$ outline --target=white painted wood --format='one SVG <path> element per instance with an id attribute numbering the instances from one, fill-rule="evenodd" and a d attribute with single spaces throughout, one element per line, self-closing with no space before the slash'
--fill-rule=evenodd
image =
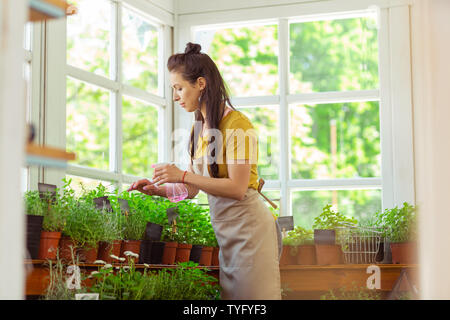
<path id="1" fill-rule="evenodd" d="M 217 1 L 208 1 L 209 5 L 217 9 L 207 10 L 205 9 L 208 5 L 203 2 L 195 1 L 185 1 L 184 5 L 189 5 L 190 11 L 183 11 L 183 0 L 179 4 L 179 26 L 180 30 L 193 25 L 202 25 L 219 26 L 224 23 L 247 21 L 258 21 L 271 20 L 275 17 L 288 19 L 300 16 L 312 18 L 316 19 L 325 14 L 334 14 L 339 13 L 344 15 L 354 11 L 373 11 L 375 7 L 382 8 L 393 7 L 410 3 L 412 0 L 399 1 L 381 0 L 330 0 L 301 2 L 293 1 L 287 4 L 279 5 L 277 1 L 272 1 L 262 6 L 247 6 L 237 5 L 238 0 L 225 2 Z M 225 4 L 226 8 L 219 9 Z"/>
<path id="2" fill-rule="evenodd" d="M 164 0 L 150 0 L 152 1 L 144 0 L 112 0 L 114 1 L 122 3 L 136 11 L 138 11 L 142 14 L 148 19 L 154 23 L 165 24 L 172 26 L 174 25 L 173 9 L 174 5 L 173 0 L 166 1 Z"/>
<path id="3" fill-rule="evenodd" d="M 316 190 L 327 189 L 332 190 L 365 189 L 382 189 L 382 182 L 381 178 L 360 178 L 358 179 L 296 179 L 288 181 L 288 186 L 290 189 L 301 190 Z"/>
<path id="4" fill-rule="evenodd" d="M 117 81 L 111 80 L 105 77 L 92 73 L 76 67 L 70 65 L 66 65 L 65 69 L 67 75 L 76 79 L 93 84 L 100 87 L 114 91 L 118 91 L 120 87 Z"/>
<path id="5" fill-rule="evenodd" d="M 366 6 L 375 5 L 386 7 L 387 6 L 393 6 L 410 3 L 411 1 L 398 0 L 390 1 L 378 1 L 380 0 L 364 1 L 360 0 L 356 1 L 338 0 L 339 1 L 319 0 L 253 0 L 249 1 L 235 0 L 224 1 L 216 0 L 176 0 L 178 6 L 176 12 L 181 15 L 190 14 L 192 13 L 206 11 L 210 12 L 219 11 L 238 10 L 247 8 L 276 7 L 294 5 L 307 5 L 314 2 L 321 3 L 325 5 L 332 5 L 337 2 L 348 4 L 354 4 L 361 3 Z"/>
<path id="6" fill-rule="evenodd" d="M 174 161 L 172 136 L 173 130 L 173 107 L 172 94 L 167 65 L 168 58 L 173 53 L 173 44 L 172 40 L 173 28 L 167 25 L 162 27 L 161 42 L 162 52 L 160 61 L 161 71 L 163 75 L 162 79 L 161 79 L 163 87 L 163 95 L 165 98 L 165 106 L 163 110 L 160 109 L 159 113 L 164 113 L 163 122 L 163 129 L 158 132 L 165 132 L 159 135 L 161 138 L 159 144 L 159 151 L 163 158 L 158 161 L 169 162 Z"/>
<path id="7" fill-rule="evenodd" d="M 393 129 L 392 108 L 390 94 L 391 90 L 391 62 L 389 32 L 390 29 L 389 24 L 389 9 L 382 9 L 380 12 L 380 27 L 378 35 L 379 41 L 379 72 L 380 94 L 380 132 L 381 154 L 382 154 L 381 161 L 382 189 L 382 209 L 390 208 L 394 208 L 394 189 L 393 180 L 394 176 L 393 171 Z"/>
<path id="8" fill-rule="evenodd" d="M 243 107 L 246 106 L 253 106 L 274 105 L 279 105 L 280 103 L 280 96 L 276 95 L 278 96 L 265 96 L 243 97 L 233 97 L 230 99 L 233 106 Z"/>
<path id="9" fill-rule="evenodd" d="M 65 19 L 47 20 L 45 30 L 46 34 L 45 39 L 44 56 L 46 60 L 44 72 L 45 81 L 44 102 L 44 144 L 50 146 L 65 149 L 66 145 L 66 79 L 63 66 L 66 65 L 66 24 Z M 42 182 L 56 185 L 59 189 L 63 184 L 62 180 L 65 175 L 64 169 L 44 168 L 44 176 Z"/>
<path id="10" fill-rule="evenodd" d="M 408 6 L 402 6 L 389 9 L 389 13 L 390 23 L 389 23 L 391 66 L 391 88 L 390 92 L 392 107 L 392 115 L 393 131 L 392 140 L 393 159 L 394 205 L 401 205 L 404 201 L 415 204 L 414 185 L 413 139 L 412 120 L 412 99 L 411 76 L 411 57 L 410 34 L 410 19 Z"/>
<path id="11" fill-rule="evenodd" d="M 0 300 L 16 300 L 24 298 L 25 277 L 23 260 L 25 256 L 25 217 L 23 209 L 23 200 L 21 192 L 21 183 L 22 167 L 25 157 L 24 143 L 25 139 L 25 109 L 26 103 L 25 86 L 22 69 L 25 58 L 23 48 L 23 32 L 28 12 L 28 2 L 24 0 L 3 0 L 0 6 L 0 156 L 0 255 L 1 259 L 0 268 Z"/>
<path id="12" fill-rule="evenodd" d="M 279 212 L 280 216 L 287 216 L 292 215 L 290 200 L 291 195 L 288 189 L 288 182 L 290 178 L 290 148 L 291 142 L 289 134 L 289 107 L 287 99 L 287 95 L 289 92 L 289 72 L 288 68 L 289 64 L 289 27 L 287 19 L 279 19 L 278 26 L 278 36 L 279 46 L 278 65 L 280 101 L 280 111 L 279 115 L 280 119 L 279 131 L 280 143 L 280 157 L 279 176 L 281 183 L 281 193 L 280 208 Z"/>
<path id="13" fill-rule="evenodd" d="M 134 97 L 147 103 L 160 107 L 165 107 L 166 103 L 166 99 L 164 98 L 143 90 L 138 88 L 133 87 L 125 84 L 121 86 L 123 94 L 129 95 Z"/>
<path id="14" fill-rule="evenodd" d="M 295 94 L 290 95 L 286 98 L 289 104 L 323 104 L 342 103 L 357 102 L 374 101 L 378 101 L 380 97 L 379 90 L 365 90 L 361 91 L 353 91 L 331 92 L 319 92 L 315 93 Z"/>
<path id="15" fill-rule="evenodd" d="M 448 87 L 450 44 L 447 40 L 450 33 L 450 2 L 445 0 L 417 0 L 412 7 L 412 57 L 413 77 L 415 173 L 416 181 L 416 203 L 419 215 L 419 248 L 420 280 L 419 284 L 421 299 L 439 299 L 446 300 L 450 299 L 450 276 L 448 272 L 448 266 L 450 262 L 450 234 L 448 230 L 450 223 L 450 209 L 448 202 L 450 191 L 450 152 L 449 146 L 450 127 L 448 123 L 450 116 L 450 109 L 448 105 L 450 98 L 450 91 Z"/>
<path id="16" fill-rule="evenodd" d="M 31 98 L 30 121 L 35 125 L 35 138 L 34 142 L 41 144 L 43 143 L 43 134 L 42 130 L 44 126 L 41 112 L 42 110 L 43 102 L 44 82 L 42 78 L 43 73 L 42 71 L 43 65 L 42 61 L 43 57 L 42 52 L 44 46 L 42 45 L 43 39 L 43 23 L 39 22 L 34 22 L 32 25 L 32 39 L 31 48 L 32 52 L 31 71 Z M 39 176 L 42 171 L 42 169 L 38 167 L 30 167 L 29 170 L 27 190 L 37 190 L 39 180 Z"/>
<path id="17" fill-rule="evenodd" d="M 109 170 L 116 173 L 120 173 L 122 169 L 122 92 L 122 88 L 120 85 L 118 90 L 110 93 L 110 113 L 109 140 L 110 144 L 109 157 Z M 113 75 L 115 75 L 114 79 L 118 84 L 122 83 L 122 31 L 122 8 L 121 4 L 116 4 L 113 8 L 111 15 L 111 19 L 113 27 L 112 41 L 111 46 L 111 52 L 110 56 L 113 60 L 110 67 Z"/>

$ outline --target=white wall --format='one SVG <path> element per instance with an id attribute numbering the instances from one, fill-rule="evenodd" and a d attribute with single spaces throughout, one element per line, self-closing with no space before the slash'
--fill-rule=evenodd
<path id="1" fill-rule="evenodd" d="M 449 204 L 450 194 L 450 149 L 449 145 L 450 131 L 450 87 L 449 83 L 450 65 L 450 0 L 417 0 L 412 8 L 412 23 L 413 31 L 412 36 L 414 119 L 415 163 L 416 187 L 416 203 L 419 209 L 420 230 L 420 286 L 423 299 L 450 299 L 450 277 L 449 273 L 450 257 L 450 208 Z"/>
<path id="2" fill-rule="evenodd" d="M 23 299 L 24 269 L 23 259 L 25 238 L 24 225 L 24 218 L 20 182 L 21 184 L 22 163 L 24 163 L 25 129 L 25 85 L 22 75 L 22 70 L 25 57 L 22 38 L 26 17 L 27 0 L 2 0 L 0 7 L 0 300 L 7 299 Z"/>

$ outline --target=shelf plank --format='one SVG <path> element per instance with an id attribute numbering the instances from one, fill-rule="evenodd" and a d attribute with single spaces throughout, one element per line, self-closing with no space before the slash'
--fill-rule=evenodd
<path id="1" fill-rule="evenodd" d="M 29 156 L 41 157 L 48 158 L 56 160 L 63 160 L 68 161 L 75 160 L 76 156 L 75 157 L 75 153 L 69 152 L 67 152 L 64 150 L 52 147 L 33 144 L 27 144 L 26 151 Z"/>
<path id="2" fill-rule="evenodd" d="M 28 21 L 32 22 L 60 18 L 77 13 L 76 7 L 70 5 L 64 0 L 29 0 L 29 16 Z"/>

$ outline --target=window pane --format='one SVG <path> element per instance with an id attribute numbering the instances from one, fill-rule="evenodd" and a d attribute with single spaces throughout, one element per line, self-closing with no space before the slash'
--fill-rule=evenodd
<path id="1" fill-rule="evenodd" d="M 114 192 L 115 188 L 115 186 L 113 182 L 109 181 L 99 180 L 76 176 L 70 175 L 66 175 L 66 179 L 72 179 L 72 180 L 69 187 L 75 191 L 75 196 L 77 197 L 81 196 L 83 192 L 83 188 L 87 191 L 93 190 L 97 188 L 98 187 L 100 183 L 110 192 Z"/>
<path id="2" fill-rule="evenodd" d="M 66 125 L 67 149 L 76 153 L 76 164 L 100 169 L 109 170 L 109 101 L 110 95 L 108 91 L 68 77 L 67 80 L 67 106 Z"/>
<path id="3" fill-rule="evenodd" d="M 308 228 L 312 228 L 314 218 L 321 214 L 324 207 L 329 204 L 333 205 L 333 210 L 341 213 L 346 216 L 355 218 L 360 222 L 368 221 L 376 212 L 381 210 L 381 190 L 375 189 L 371 190 L 339 190 L 333 191 L 329 190 L 309 191 L 294 191 L 291 193 L 292 199 L 292 212 L 294 219 L 294 224 Z"/>
<path id="4" fill-rule="evenodd" d="M 149 177 L 154 173 L 150 166 L 158 161 L 158 108 L 132 98 L 124 97 L 122 100 L 122 108 L 123 150 L 123 173 L 143 177 Z"/>
<path id="5" fill-rule="evenodd" d="M 110 47 L 111 11 L 112 3 L 107 0 L 72 0 L 69 2 L 77 7 L 78 13 L 67 17 L 67 63 L 73 66 L 104 76 L 109 76 L 110 62 Z"/>
<path id="6" fill-rule="evenodd" d="M 265 26 L 256 26 L 229 28 L 212 30 L 204 30 L 196 32 L 194 40 L 202 45 L 202 51 L 208 54 L 216 64 L 229 88 L 232 96 L 252 96 L 273 95 L 278 93 L 278 25 L 267 25 Z"/>
<path id="7" fill-rule="evenodd" d="M 369 177 L 381 177 L 381 163 L 379 117 L 379 102 L 363 102 L 361 103 L 327 104 L 321 105 L 300 105 L 290 106 L 291 165 L 291 175 L 293 179 L 323 179 Z"/>
<path id="8" fill-rule="evenodd" d="M 24 36 L 23 41 L 24 49 L 30 51 L 32 50 L 32 30 L 33 25 L 32 22 L 28 22 L 25 24 L 24 31 Z"/>
<path id="9" fill-rule="evenodd" d="M 378 47 L 377 30 L 375 17 L 363 17 L 357 18 L 327 21 L 320 21 L 290 24 L 290 93 L 298 93 L 333 91 L 362 90 L 378 88 Z"/>
<path id="10" fill-rule="evenodd" d="M 237 109 L 246 115 L 252 123 L 258 134 L 258 175 L 266 180 L 278 180 L 279 156 L 280 151 L 279 146 L 279 106 L 265 106 L 263 107 L 237 107 Z"/>
<path id="11" fill-rule="evenodd" d="M 122 15 L 123 32 L 122 37 L 122 48 L 123 64 L 122 73 L 124 82 L 130 85 L 153 93 L 158 95 L 158 32 L 157 28 L 146 21 L 141 17 L 130 10 L 124 9 Z"/>

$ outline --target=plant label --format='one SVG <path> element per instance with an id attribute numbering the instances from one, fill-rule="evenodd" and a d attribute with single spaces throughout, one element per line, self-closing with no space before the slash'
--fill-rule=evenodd
<path id="1" fill-rule="evenodd" d="M 175 221 L 179 214 L 178 211 L 178 207 L 170 207 L 172 208 L 167 208 L 166 212 L 168 219 L 169 226 L 170 225 L 172 225 L 174 221 Z"/>
<path id="2" fill-rule="evenodd" d="M 53 202 L 54 201 L 56 200 L 56 192 L 57 186 L 55 185 L 48 184 L 42 183 L 38 183 L 38 189 L 41 199 L 44 199 L 45 195 L 49 193 L 51 194 L 51 198 Z"/>
<path id="3" fill-rule="evenodd" d="M 129 200 L 121 199 L 120 198 L 118 199 L 121 211 L 125 212 L 129 212 L 130 210 L 130 209 L 128 201 Z"/>
<path id="4" fill-rule="evenodd" d="M 380 267 L 375 265 L 369 265 L 366 271 L 367 274 L 371 273 L 372 275 L 369 276 L 366 282 L 366 284 L 367 288 L 372 290 L 375 289 L 381 289 L 381 274 Z"/>
<path id="5" fill-rule="evenodd" d="M 278 217 L 278 223 L 280 227 L 280 229 L 284 231 L 289 230 L 293 230 L 294 228 L 294 223 L 293 216 L 286 216 L 284 217 Z"/>
<path id="6" fill-rule="evenodd" d="M 67 273 L 72 276 L 68 277 L 68 278 L 66 282 L 66 285 L 69 290 L 77 289 L 81 289 L 81 285 L 80 269 L 78 266 L 74 265 L 70 265 L 67 269 Z"/>
<path id="7" fill-rule="evenodd" d="M 79 294 L 75 294 L 75 299 L 78 300 L 99 300 L 99 294 L 97 293 L 81 293 Z"/>
<path id="8" fill-rule="evenodd" d="M 112 209 L 111 206 L 108 196 L 104 196 L 102 197 L 94 198 L 93 200 L 96 206 L 96 209 L 101 210 L 105 210 L 109 211 Z"/>

